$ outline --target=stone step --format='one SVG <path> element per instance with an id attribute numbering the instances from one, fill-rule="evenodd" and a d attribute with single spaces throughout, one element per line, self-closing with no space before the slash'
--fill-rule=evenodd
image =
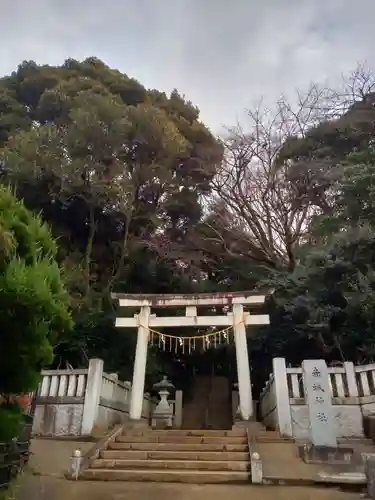
<path id="1" fill-rule="evenodd" d="M 276 436 L 280 436 L 280 434 L 278 431 L 272 430 L 268 430 L 264 428 L 262 428 L 257 430 L 251 429 L 249 429 L 248 432 L 249 435 L 254 435 L 256 436 L 261 435 Z"/>
<path id="2" fill-rule="evenodd" d="M 251 430 L 248 431 L 248 435 L 251 436 L 257 437 L 258 436 L 267 436 L 280 437 L 280 433 L 276 431 L 268 431 L 264 429 L 254 432 L 251 432 Z"/>
<path id="3" fill-rule="evenodd" d="M 339 446 L 345 446 L 354 447 L 359 445 L 363 445 L 374 446 L 374 441 L 373 443 L 372 439 L 366 438 L 340 438 L 337 440 Z"/>
<path id="4" fill-rule="evenodd" d="M 183 462 L 174 460 L 127 460 L 121 459 L 117 460 L 101 459 L 97 459 L 92 463 L 91 468 L 96 469 L 117 469 L 115 470 L 151 469 L 162 470 L 160 469 L 177 470 L 192 470 L 215 471 L 224 471 L 228 470 L 233 471 L 247 471 L 250 469 L 250 465 L 248 461 L 229 461 L 225 460 L 205 461 L 200 461 L 188 460 Z"/>
<path id="5" fill-rule="evenodd" d="M 314 479 L 317 482 L 328 483 L 332 483 L 340 485 L 344 484 L 359 485 L 366 485 L 367 484 L 365 473 L 360 472 L 356 472 L 343 472 L 334 474 L 334 473 L 319 472 Z"/>
<path id="6" fill-rule="evenodd" d="M 188 460 L 211 461 L 249 461 L 249 452 L 222 452 L 224 451 L 216 452 L 194 451 L 148 451 L 126 450 L 105 450 L 100 453 L 100 458 L 116 460 L 120 459 L 143 460 Z"/>
<path id="7" fill-rule="evenodd" d="M 353 448 L 365 446 L 374 447 L 375 450 L 375 445 L 373 441 L 371 439 L 363 437 L 364 438 L 338 438 L 337 441 L 339 447 L 346 447 Z M 310 444 L 308 441 L 302 440 L 295 440 L 298 445 Z M 269 432 L 275 432 L 273 431 L 266 431 Z"/>
<path id="8" fill-rule="evenodd" d="M 230 483 L 250 483 L 250 473 L 239 471 L 221 471 L 177 470 L 148 470 L 146 469 L 134 470 L 96 469 L 87 469 L 81 474 L 80 479 L 104 481 L 123 481 L 146 482 L 161 482 L 201 484 Z"/>
<path id="9" fill-rule="evenodd" d="M 267 431 L 266 427 L 260 422 L 253 420 L 252 421 L 244 422 L 237 422 L 241 425 L 245 425 L 250 433 L 265 432 L 263 431 L 270 432 L 276 432 L 274 431 Z"/>
<path id="10" fill-rule="evenodd" d="M 153 436 L 163 437 L 166 436 L 193 437 L 241 437 L 245 438 L 247 433 L 243 429 L 225 430 L 195 429 L 189 430 L 171 429 L 169 430 L 151 430 L 125 431 L 121 436 L 146 436 L 144 437 Z"/>
<path id="11" fill-rule="evenodd" d="M 375 450 L 374 450 L 370 452 L 366 451 L 360 452 L 358 454 L 362 463 L 365 464 L 368 458 L 374 458 L 375 456 Z"/>
<path id="12" fill-rule="evenodd" d="M 214 436 L 210 437 L 204 436 L 180 436 L 166 433 L 162 435 L 153 434 L 147 435 L 122 435 L 117 438 L 117 442 L 136 443 L 156 443 L 160 442 L 165 443 L 192 444 L 247 444 L 247 436 L 240 437 Z"/>
<path id="13" fill-rule="evenodd" d="M 131 443 L 127 442 L 111 442 L 108 448 L 111 450 L 126 450 L 149 451 L 193 451 L 200 452 L 198 451 L 219 452 L 244 452 L 248 451 L 248 444 L 236 444 L 214 443 L 174 443 L 156 442 L 152 443 L 148 442 L 135 442 Z"/>
<path id="14" fill-rule="evenodd" d="M 259 443 L 294 443 L 294 439 L 292 438 L 284 437 L 279 435 L 269 436 L 265 435 L 255 436 L 255 441 Z"/>
<path id="15" fill-rule="evenodd" d="M 367 443 L 371 442 L 373 443 L 372 439 L 364 436 L 360 437 L 341 437 L 337 438 L 338 443 L 356 442 Z"/>

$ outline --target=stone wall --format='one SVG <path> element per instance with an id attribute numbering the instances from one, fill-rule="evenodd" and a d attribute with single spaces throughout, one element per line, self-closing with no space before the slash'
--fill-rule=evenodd
<path id="1" fill-rule="evenodd" d="M 82 419 L 83 413 L 83 401 L 80 403 L 67 403 L 62 400 L 58 401 L 56 397 L 56 403 L 51 402 L 44 404 L 41 400 L 37 403 L 34 416 L 33 431 L 33 435 L 50 436 L 80 436 L 81 434 Z"/>
<path id="2" fill-rule="evenodd" d="M 339 438 L 363 437 L 364 433 L 363 428 L 361 409 L 359 405 L 333 405 L 334 414 L 336 426 L 336 436 Z M 291 405 L 292 435 L 295 439 L 304 441 L 308 439 L 310 435 L 309 430 L 310 422 L 309 424 L 308 410 L 307 405 L 303 404 L 304 405 Z"/>

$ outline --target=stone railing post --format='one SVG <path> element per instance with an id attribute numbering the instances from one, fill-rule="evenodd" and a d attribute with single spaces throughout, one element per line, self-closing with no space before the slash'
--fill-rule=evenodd
<path id="1" fill-rule="evenodd" d="M 359 395 L 358 387 L 356 379 L 355 368 L 353 363 L 351 362 L 344 362 L 344 366 L 346 374 L 349 397 L 358 397 Z"/>
<path id="2" fill-rule="evenodd" d="M 276 406 L 278 429 L 281 435 L 292 437 L 293 433 L 288 385 L 287 380 L 287 372 L 285 360 L 284 358 L 273 358 L 273 369 Z"/>
<path id="3" fill-rule="evenodd" d="M 146 392 L 144 395 L 142 410 L 142 418 L 147 420 L 148 424 L 149 423 L 151 414 L 151 410 L 150 397 L 151 399 L 150 393 Z"/>
<path id="4" fill-rule="evenodd" d="M 81 432 L 82 435 L 91 435 L 96 419 L 98 412 L 100 398 L 102 385 L 103 369 L 103 361 L 100 359 L 91 359 L 89 362 L 89 367 L 86 386 L 83 409 Z"/>
<path id="5" fill-rule="evenodd" d="M 118 398 L 117 389 L 119 377 L 117 373 L 111 373 L 109 375 L 113 381 L 115 383 L 113 383 L 111 399 L 113 401 L 118 401 Z"/>

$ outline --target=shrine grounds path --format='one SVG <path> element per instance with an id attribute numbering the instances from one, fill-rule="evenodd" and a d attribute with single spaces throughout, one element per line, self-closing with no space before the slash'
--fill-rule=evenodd
<path id="1" fill-rule="evenodd" d="M 45 440 L 33 440 L 32 449 L 33 455 L 28 469 L 21 478 L 10 497 L 11 500 L 149 500 L 204 500 L 212 498 L 216 500 L 277 500 L 357 500 L 361 497 L 359 493 L 345 492 L 329 488 L 318 488 L 291 486 L 216 485 L 199 485 L 156 483 L 104 482 L 69 481 L 63 478 L 63 474 L 69 467 L 69 458 L 74 448 L 81 448 L 84 453 L 93 444 L 80 442 Z"/>
<path id="2" fill-rule="evenodd" d="M 356 500 L 360 499 L 360 494 L 344 492 L 336 490 L 298 487 L 278 486 L 197 485 L 154 483 L 87 482 L 79 481 L 75 483 L 52 477 L 33 476 L 28 478 L 18 496 L 16 500 L 146 500 L 201 500 L 212 498 L 219 500 L 276 500 Z"/>

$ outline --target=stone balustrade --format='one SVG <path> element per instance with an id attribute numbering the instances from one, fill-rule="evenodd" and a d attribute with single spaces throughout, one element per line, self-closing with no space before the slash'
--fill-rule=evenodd
<path id="1" fill-rule="evenodd" d="M 103 360 L 91 358 L 88 369 L 48 370 L 42 371 L 40 384 L 37 393 L 33 433 L 38 435 L 61 436 L 65 435 L 78 436 L 89 436 L 96 432 L 100 434 L 117 424 L 126 421 L 129 417 L 129 408 L 131 388 L 131 383 L 120 381 L 117 374 L 109 374 L 103 371 Z M 142 419 L 150 422 L 152 414 L 156 405 L 156 400 L 145 393 L 143 398 Z"/>
<path id="2" fill-rule="evenodd" d="M 273 358 L 273 370 L 260 395 L 259 410 L 262 422 L 270 429 L 278 429 L 282 434 L 304 440 L 308 433 L 309 425 L 302 367 L 287 367 L 284 358 Z M 363 437 L 363 416 L 370 414 L 375 412 L 375 364 L 355 366 L 352 362 L 344 362 L 342 366 L 328 367 L 329 385 L 332 396 L 332 402 L 334 410 L 338 437 Z"/>

